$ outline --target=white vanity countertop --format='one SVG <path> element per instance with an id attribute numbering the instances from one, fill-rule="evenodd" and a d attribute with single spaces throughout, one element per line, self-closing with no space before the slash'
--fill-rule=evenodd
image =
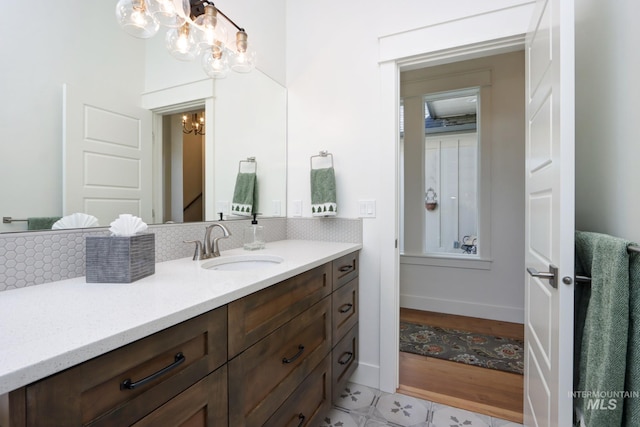
<path id="1" fill-rule="evenodd" d="M 362 248 L 361 244 L 314 241 L 285 240 L 267 243 L 265 250 L 245 251 L 240 248 L 222 252 L 222 257 L 243 254 L 268 254 L 280 256 L 285 261 L 261 269 L 241 271 L 216 271 L 203 269 L 199 265 L 210 260 L 196 262 L 186 258 L 156 264 L 155 274 L 129 284 L 108 284 L 86 283 L 83 277 L 7 291 L 0 292 L 0 394 L 13 390 L 169 327 L 349 253 Z"/>

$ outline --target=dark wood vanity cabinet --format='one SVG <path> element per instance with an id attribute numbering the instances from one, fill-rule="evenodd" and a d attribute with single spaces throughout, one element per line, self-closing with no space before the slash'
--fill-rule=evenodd
<path id="1" fill-rule="evenodd" d="M 331 352 L 331 299 L 328 296 L 243 352 L 229 362 L 230 377 L 234 379 L 229 384 L 229 413 L 230 425 L 237 427 L 264 425 L 273 413 L 286 401 L 289 396 L 320 363 Z M 326 408 L 329 409 L 330 399 L 326 399 Z"/>
<path id="2" fill-rule="evenodd" d="M 242 351 L 266 336 L 315 304 L 323 298 L 332 293 L 332 267 L 329 263 L 298 275 L 272 286 L 232 302 L 229 305 L 229 339 L 228 343 L 229 359 L 233 358 Z"/>
<path id="3" fill-rule="evenodd" d="M 12 407 L 13 421 L 23 418 L 20 425 L 30 427 L 53 426 L 117 426 L 132 425 L 139 422 L 145 425 L 144 418 L 151 415 L 155 410 L 166 412 L 166 405 L 171 401 L 172 412 L 195 415 L 200 409 L 194 411 L 192 400 L 181 395 L 189 396 L 205 389 L 212 394 L 206 398 L 215 400 L 215 404 L 204 403 L 209 419 L 226 420 L 227 412 L 226 365 L 227 307 L 224 306 L 105 354 L 15 391 L 9 395 L 15 404 L 23 403 L 24 409 Z"/>
<path id="4" fill-rule="evenodd" d="M 316 424 L 329 409 L 334 398 L 338 396 L 357 366 L 358 298 L 358 253 L 355 252 L 229 304 L 229 387 L 229 425 L 234 427 L 285 426 L 299 427 Z"/>
<path id="5" fill-rule="evenodd" d="M 332 379 L 332 401 L 337 400 L 357 367 L 359 358 L 358 350 L 359 288 L 359 276 L 358 253 L 355 252 L 332 261 L 334 275 L 333 280 L 332 309 L 332 333 L 333 339 L 331 359 Z"/>
<path id="6" fill-rule="evenodd" d="M 343 390 L 358 364 L 358 253 L 354 252 L 206 313 L 10 393 L 10 427 L 45 426 L 169 426 L 245 426 L 300 427 L 316 424 Z"/>

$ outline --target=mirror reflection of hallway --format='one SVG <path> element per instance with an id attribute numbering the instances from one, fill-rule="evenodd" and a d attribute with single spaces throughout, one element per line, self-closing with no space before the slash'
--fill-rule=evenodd
<path id="1" fill-rule="evenodd" d="M 163 175 L 164 179 L 163 186 L 164 222 L 198 222 L 204 220 L 204 176 L 205 171 L 204 160 L 204 134 L 207 130 L 201 127 L 204 110 L 183 112 L 163 117 Z"/>

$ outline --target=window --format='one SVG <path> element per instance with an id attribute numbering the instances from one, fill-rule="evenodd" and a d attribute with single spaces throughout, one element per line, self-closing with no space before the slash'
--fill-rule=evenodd
<path id="1" fill-rule="evenodd" d="M 477 108 L 478 91 L 474 90 L 433 96 L 424 96 L 425 127 L 424 146 L 424 184 L 425 198 L 424 221 L 424 253 L 476 255 L 480 244 L 478 237 L 478 155 Z"/>
<path id="2" fill-rule="evenodd" d="M 402 236 L 401 249 L 404 255 L 440 258 L 454 258 L 470 260 L 480 260 L 489 256 L 489 244 L 480 238 L 487 233 L 488 203 L 483 204 L 482 194 L 489 194 L 481 181 L 482 161 L 487 155 L 486 147 L 481 149 L 480 106 L 481 88 L 467 89 L 415 96 L 403 97 L 401 104 L 401 166 L 404 171 L 401 178 L 403 211 L 401 227 Z"/>

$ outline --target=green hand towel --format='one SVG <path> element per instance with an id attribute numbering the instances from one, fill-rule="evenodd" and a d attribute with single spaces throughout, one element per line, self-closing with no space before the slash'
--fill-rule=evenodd
<path id="1" fill-rule="evenodd" d="M 257 181 L 256 173 L 243 173 L 239 172 L 237 176 L 231 208 L 232 215 L 251 216 L 251 214 L 258 211 L 257 202 L 258 202 Z"/>
<path id="2" fill-rule="evenodd" d="M 629 319 L 629 338 L 627 346 L 626 375 L 625 391 L 632 393 L 636 393 L 640 392 L 640 253 L 631 253 L 630 260 L 629 274 L 630 278 Z M 640 426 L 640 398 L 629 398 L 625 399 L 623 419 L 623 425 L 628 427 L 635 426 Z"/>
<path id="3" fill-rule="evenodd" d="M 336 191 L 335 171 L 333 167 L 318 169 L 311 169 L 311 194 L 312 216 L 334 216 L 337 214 Z"/>
<path id="4" fill-rule="evenodd" d="M 62 217 L 31 217 L 27 219 L 28 230 L 50 230 L 53 224 L 58 221 Z"/>
<path id="5" fill-rule="evenodd" d="M 575 236 L 576 252 L 576 271 L 592 278 L 590 293 L 579 284 L 576 288 L 576 301 L 583 303 L 576 307 L 576 346 L 581 346 L 575 350 L 574 376 L 577 380 L 577 391 L 593 393 L 605 393 L 605 400 L 601 402 L 595 398 L 580 398 L 576 400 L 576 408 L 582 415 L 587 426 L 619 426 L 622 422 L 624 398 L 610 397 L 606 393 L 625 391 L 625 378 L 627 347 L 629 324 L 629 256 L 627 252 L 628 241 L 602 234 L 577 231 Z"/>

